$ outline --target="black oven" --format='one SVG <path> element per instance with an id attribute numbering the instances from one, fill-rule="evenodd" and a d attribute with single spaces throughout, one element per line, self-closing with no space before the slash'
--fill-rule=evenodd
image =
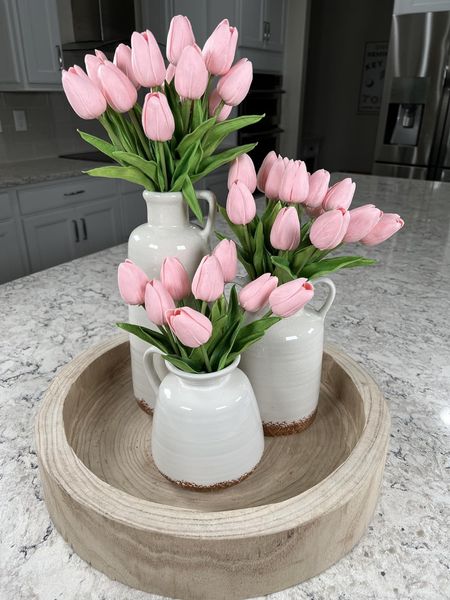
<path id="1" fill-rule="evenodd" d="M 238 132 L 238 140 L 239 144 L 258 142 L 257 146 L 250 154 L 257 169 L 266 155 L 271 150 L 279 151 L 279 138 L 283 130 L 280 128 L 282 96 L 284 92 L 282 88 L 282 76 L 278 74 L 256 72 L 254 75 L 252 84 L 249 93 L 239 107 L 239 115 L 265 114 L 264 118 L 259 122 Z"/>

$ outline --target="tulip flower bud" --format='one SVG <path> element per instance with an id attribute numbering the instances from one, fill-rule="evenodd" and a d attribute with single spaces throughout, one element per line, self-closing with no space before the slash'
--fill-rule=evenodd
<path id="1" fill-rule="evenodd" d="M 195 39 L 190 21 L 186 16 L 177 15 L 172 18 L 170 24 L 167 39 L 166 54 L 167 58 L 172 65 L 177 65 L 182 52 L 186 46 L 191 46 L 195 43 Z"/>
<path id="2" fill-rule="evenodd" d="M 319 169 L 309 176 L 309 190 L 307 198 L 305 202 L 306 206 L 310 208 L 314 208 L 321 207 L 327 193 L 330 177 L 330 173 L 323 169 Z"/>
<path id="3" fill-rule="evenodd" d="M 332 186 L 328 191 L 322 204 L 323 210 L 330 210 L 342 208 L 342 209 L 347 210 L 351 203 L 355 192 L 356 184 L 349 178 L 345 178 Z"/>
<path id="4" fill-rule="evenodd" d="M 132 59 L 132 66 L 135 77 L 139 84 L 145 87 L 152 87 L 161 86 L 165 80 L 166 70 L 164 60 L 156 40 L 151 32 L 148 30 L 142 33 L 134 32 L 131 37 Z"/>
<path id="5" fill-rule="evenodd" d="M 208 73 L 200 49 L 195 44 L 184 48 L 178 61 L 174 79 L 175 83 L 175 88 L 178 94 L 184 99 L 199 99 L 205 93 L 208 83 Z"/>
<path id="6" fill-rule="evenodd" d="M 226 283 L 234 281 L 237 271 L 237 251 L 235 241 L 224 239 L 214 248 L 213 254 L 218 260 L 222 269 L 224 281 Z"/>
<path id="7" fill-rule="evenodd" d="M 217 123 L 226 120 L 232 111 L 233 107 L 226 104 L 223 105 L 217 116 L 216 112 L 222 100 L 216 89 L 211 92 L 209 99 L 209 116 L 216 116 Z"/>
<path id="8" fill-rule="evenodd" d="M 175 257 L 166 257 L 162 264 L 160 274 L 161 282 L 174 300 L 178 301 L 190 295 L 190 283 L 188 275 L 182 263 Z"/>
<path id="9" fill-rule="evenodd" d="M 367 235 L 379 221 L 383 213 L 374 204 L 368 204 L 349 211 L 350 216 L 350 220 L 348 228 L 343 240 L 344 243 L 348 243 L 357 242 Z"/>
<path id="10" fill-rule="evenodd" d="M 281 285 L 272 292 L 269 298 L 269 304 L 274 315 L 286 318 L 295 314 L 307 304 L 312 298 L 314 294 L 314 286 L 304 278 L 300 278 Z"/>
<path id="11" fill-rule="evenodd" d="M 135 86 L 121 70 L 109 61 L 105 61 L 99 68 L 98 73 L 101 83 L 103 93 L 109 105 L 117 112 L 121 113 L 128 112 L 133 107 L 137 100 L 137 92 Z"/>
<path id="12" fill-rule="evenodd" d="M 265 273 L 242 288 L 238 295 L 240 305 L 247 311 L 253 313 L 257 312 L 267 305 L 270 295 L 277 286 L 278 284 L 278 278 L 275 276 L 271 276 L 270 273 Z"/>
<path id="13" fill-rule="evenodd" d="M 119 265 L 118 270 L 118 285 L 120 294 L 125 303 L 129 305 L 143 305 L 145 300 L 145 292 L 146 286 L 149 280 L 144 271 L 137 266 L 129 259 Z"/>
<path id="14" fill-rule="evenodd" d="M 208 302 L 212 302 L 216 300 L 223 294 L 224 288 L 224 277 L 220 263 L 216 256 L 206 255 L 201 261 L 193 278 L 192 285 L 192 293 L 196 299 Z"/>
<path id="15" fill-rule="evenodd" d="M 142 114 L 142 123 L 145 134 L 150 139 L 156 141 L 167 141 L 171 139 L 175 129 L 175 124 L 173 115 L 168 104 L 166 96 L 160 92 L 148 93 L 145 98 Z"/>
<path id="16" fill-rule="evenodd" d="M 265 185 L 265 194 L 267 198 L 274 199 L 278 199 L 281 183 L 286 169 L 289 163 L 289 159 L 278 156 L 268 173 Z"/>
<path id="17" fill-rule="evenodd" d="M 305 163 L 301 161 L 296 161 L 290 160 L 285 170 L 280 183 L 279 193 L 278 198 L 284 202 L 299 203 L 304 203 L 307 197 L 309 190 L 309 177 L 306 168 Z"/>
<path id="18" fill-rule="evenodd" d="M 235 54 L 238 38 L 238 30 L 234 27 L 230 27 L 228 19 L 223 19 L 217 26 L 206 42 L 202 51 L 207 68 L 210 74 L 215 75 L 223 75 L 229 71 L 233 62 Z"/>
<path id="19" fill-rule="evenodd" d="M 101 91 L 91 80 L 81 68 L 77 67 L 70 67 L 68 71 L 63 70 L 62 75 L 62 85 L 68 101 L 77 115 L 83 119 L 94 119 L 100 117 L 105 111 L 107 107 L 107 102 Z"/>
<path id="20" fill-rule="evenodd" d="M 242 154 L 233 161 L 229 169 L 228 180 L 228 189 L 230 189 L 231 185 L 237 181 L 243 182 L 252 194 L 256 188 L 256 173 L 253 161 L 248 154 Z"/>
<path id="21" fill-rule="evenodd" d="M 256 214 L 256 204 L 253 195 L 243 182 L 237 181 L 231 185 L 227 198 L 226 205 L 226 212 L 231 222 L 237 225 L 245 225 L 252 221 Z"/>
<path id="22" fill-rule="evenodd" d="M 277 156 L 274 151 L 270 151 L 266 156 L 263 161 L 258 171 L 257 178 L 257 186 L 259 190 L 263 193 L 265 192 L 265 187 L 268 174 L 273 165 L 277 161 Z"/>
<path id="23" fill-rule="evenodd" d="M 131 48 L 122 43 L 117 46 L 114 56 L 113 63 L 123 72 L 132 83 L 137 90 L 140 86 L 136 78 L 132 67 L 132 63 Z"/>
<path id="24" fill-rule="evenodd" d="M 170 83 L 174 77 L 175 75 L 176 69 L 175 65 L 174 65 L 170 63 L 167 68 L 166 72 L 165 81 L 168 83 Z"/>
<path id="25" fill-rule="evenodd" d="M 342 241 L 348 228 L 350 217 L 349 212 L 344 209 L 335 209 L 322 213 L 313 223 L 310 230 L 310 241 L 315 247 L 321 250 L 325 250 L 332 249 L 339 245 Z"/>
<path id="26" fill-rule="evenodd" d="M 169 293 L 160 281 L 153 279 L 148 282 L 145 289 L 145 308 L 147 315 L 151 322 L 158 326 L 166 324 L 166 311 L 175 308 L 175 304 L 173 299 Z"/>
<path id="27" fill-rule="evenodd" d="M 384 213 L 378 222 L 370 231 L 367 235 L 360 240 L 364 244 L 370 246 L 380 244 L 389 238 L 404 226 L 404 222 L 400 215 L 392 213 Z"/>
<path id="28" fill-rule="evenodd" d="M 288 251 L 295 250 L 298 246 L 300 242 L 300 223 L 297 211 L 294 207 L 284 207 L 278 213 L 272 226 L 270 234 L 270 242 L 273 248 L 280 250 Z"/>
<path id="29" fill-rule="evenodd" d="M 226 74 L 221 77 L 217 85 L 218 93 L 226 104 L 233 106 L 240 104 L 249 91 L 253 76 L 253 71 L 252 64 L 248 59 L 244 58 L 234 64 Z"/>
<path id="30" fill-rule="evenodd" d="M 89 54 L 85 54 L 85 64 L 87 73 L 89 77 L 98 88 L 101 89 L 101 82 L 99 76 L 98 71 L 100 67 L 107 59 L 105 54 L 101 51 L 95 49 L 95 55 Z"/>
<path id="31" fill-rule="evenodd" d="M 189 307 L 183 307 L 170 310 L 166 313 L 167 322 L 171 330 L 180 341 L 184 345 L 191 348 L 196 348 L 206 343 L 210 338 L 212 334 L 212 323 L 206 316 L 195 310 Z"/>

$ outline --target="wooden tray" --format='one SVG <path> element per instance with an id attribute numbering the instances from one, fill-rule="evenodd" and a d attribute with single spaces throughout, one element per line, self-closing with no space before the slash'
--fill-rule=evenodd
<path id="1" fill-rule="evenodd" d="M 334 348 L 328 348 L 324 356 L 321 394 L 317 419 L 306 432 L 286 437 L 266 438 L 266 449 L 261 463 L 247 480 L 232 488 L 213 492 L 197 492 L 181 489 L 165 480 L 157 471 L 150 456 L 151 420 L 137 405 L 132 395 L 128 340 L 122 334 L 89 349 L 66 366 L 51 384 L 38 416 L 36 430 L 40 471 L 47 507 L 57 529 L 79 555 L 108 576 L 142 590 L 176 598 L 209 600 L 253 597 L 286 588 L 318 574 L 346 554 L 363 535 L 371 519 L 377 501 L 387 450 L 390 418 L 382 394 L 370 376 L 348 356 Z"/>

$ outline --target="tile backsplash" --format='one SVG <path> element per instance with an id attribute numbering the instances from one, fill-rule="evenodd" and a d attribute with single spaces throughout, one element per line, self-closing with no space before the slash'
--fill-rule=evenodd
<path id="1" fill-rule="evenodd" d="M 0 94 L 0 119 L 3 130 L 0 134 L 0 163 L 42 158 L 83 151 L 91 148 L 78 136 L 77 128 L 94 134 L 103 136 L 103 129 L 97 121 L 85 121 L 77 117 L 71 108 L 62 92 L 6 92 Z M 27 126 L 27 131 L 16 131 L 14 125 L 13 110 L 24 110 L 26 114 Z"/>

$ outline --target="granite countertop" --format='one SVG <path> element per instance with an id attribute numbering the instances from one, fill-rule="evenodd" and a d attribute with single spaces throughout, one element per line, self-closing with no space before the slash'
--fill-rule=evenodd
<path id="1" fill-rule="evenodd" d="M 327 336 L 371 372 L 382 388 L 390 408 L 392 420 L 391 440 L 379 505 L 367 533 L 350 554 L 322 574 L 294 588 L 269 596 L 274 600 L 332 600 L 405 599 L 430 600 L 448 598 L 450 575 L 448 546 L 449 526 L 450 340 L 448 324 L 450 312 L 450 184 L 355 175 L 357 190 L 355 205 L 370 202 L 384 210 L 400 212 L 407 223 L 402 232 L 381 246 L 362 249 L 362 254 L 380 259 L 380 264 L 369 269 L 345 271 L 334 276 L 338 291 L 337 299 L 327 318 Z M 116 284 L 116 267 L 126 256 L 125 244 L 0 286 L 0 309 L 3 316 L 0 351 L 0 508 L 0 597 L 6 600 L 25 599 L 54 600 L 140 600 L 157 598 L 108 579 L 77 557 L 53 527 L 42 499 L 33 435 L 34 419 L 47 386 L 63 365 L 79 353 L 117 331 L 113 323 L 126 319 L 127 310 L 119 297 Z"/>
<path id="2" fill-rule="evenodd" d="M 13 187 L 81 176 L 83 171 L 101 166 L 106 163 L 61 158 L 57 157 L 51 157 L 39 159 L 15 162 L 13 163 L 0 163 L 0 189 Z"/>

